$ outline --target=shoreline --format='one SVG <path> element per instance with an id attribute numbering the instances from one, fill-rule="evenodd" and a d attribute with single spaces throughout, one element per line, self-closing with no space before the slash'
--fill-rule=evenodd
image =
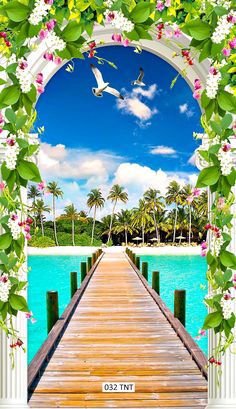
<path id="1" fill-rule="evenodd" d="M 167 245 L 162 247 L 128 247 L 131 249 L 138 255 L 154 255 L 152 256 L 165 255 L 173 256 L 182 255 L 200 255 L 201 251 L 201 246 L 169 246 Z M 89 255 L 96 251 L 100 247 L 90 246 L 60 246 L 56 247 L 40 248 L 32 247 L 28 247 L 27 251 L 28 255 L 47 255 L 56 256 L 63 255 L 68 256 L 72 255 L 74 256 Z M 111 246 L 113 247 L 102 248 L 105 253 L 119 253 L 125 251 L 125 246 Z"/>

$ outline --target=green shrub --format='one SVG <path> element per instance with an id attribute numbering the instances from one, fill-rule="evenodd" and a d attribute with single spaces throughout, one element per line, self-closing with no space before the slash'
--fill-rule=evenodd
<path id="1" fill-rule="evenodd" d="M 50 238 L 45 236 L 41 236 L 39 237 L 33 236 L 31 240 L 29 242 L 29 246 L 33 247 L 37 247 L 42 248 L 51 247 L 55 246 L 55 241 Z"/>

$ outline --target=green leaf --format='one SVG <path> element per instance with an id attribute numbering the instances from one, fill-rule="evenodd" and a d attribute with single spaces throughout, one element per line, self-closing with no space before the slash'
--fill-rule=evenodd
<path id="1" fill-rule="evenodd" d="M 219 326 L 222 321 L 222 315 L 220 311 L 215 311 L 217 312 L 209 313 L 207 316 L 204 323 L 203 327 L 204 329 L 215 328 Z"/>
<path id="2" fill-rule="evenodd" d="M 231 114 L 227 114 L 222 118 L 221 123 L 222 130 L 223 128 L 224 130 L 228 128 L 231 124 L 233 119 Z"/>
<path id="3" fill-rule="evenodd" d="M 69 41 L 77 41 L 80 36 L 82 32 L 82 28 L 80 24 L 79 24 L 75 21 L 70 21 L 62 32 L 62 37 L 66 42 Z"/>
<path id="4" fill-rule="evenodd" d="M 12 308 L 16 310 L 27 312 L 29 311 L 27 304 L 27 303 L 24 297 L 16 294 L 11 294 L 9 298 L 9 302 Z"/>
<path id="5" fill-rule="evenodd" d="M 208 106 L 211 101 L 212 100 L 208 98 L 206 94 L 206 93 L 205 89 L 202 93 L 201 100 L 201 104 L 204 109 Z"/>
<path id="6" fill-rule="evenodd" d="M 210 122 L 212 130 L 218 135 L 221 135 L 221 127 L 217 122 L 213 121 Z"/>
<path id="7" fill-rule="evenodd" d="M 199 62 L 201 62 L 207 58 L 211 55 L 211 51 L 212 41 L 209 39 L 210 40 L 206 41 L 199 56 Z"/>
<path id="8" fill-rule="evenodd" d="M 232 277 L 232 271 L 230 270 L 226 270 L 223 275 L 223 278 L 224 282 L 230 281 Z"/>
<path id="9" fill-rule="evenodd" d="M 0 248 L 1 250 L 5 250 L 10 247 L 12 241 L 12 237 L 10 233 L 5 233 L 1 235 L 0 236 Z"/>
<path id="10" fill-rule="evenodd" d="M 152 37 L 144 27 L 140 25 L 135 25 L 135 29 L 138 34 L 140 39 L 147 39 L 152 40 Z"/>
<path id="11" fill-rule="evenodd" d="M 219 95 L 218 96 L 217 100 L 220 107 L 222 109 L 225 111 L 226 111 L 234 113 L 236 112 L 236 97 L 234 96 L 230 93 L 226 91 L 221 91 Z"/>
<path id="12" fill-rule="evenodd" d="M 133 22 L 138 23 L 142 23 L 146 21 L 149 17 L 151 11 L 150 4 L 150 3 L 142 1 L 141 1 L 135 6 L 130 15 L 130 19 L 131 18 Z"/>
<path id="13" fill-rule="evenodd" d="M 220 254 L 220 261 L 225 267 L 229 267 L 235 269 L 236 269 L 236 256 L 232 253 L 226 250 L 222 250 Z"/>
<path id="14" fill-rule="evenodd" d="M 3 8 L 6 12 L 6 13 L 10 20 L 14 21 L 15 22 L 20 22 L 26 19 L 28 16 L 30 12 L 30 8 L 21 3 L 17 1 L 13 1 L 11 2 L 3 7 Z"/>
<path id="15" fill-rule="evenodd" d="M 209 38 L 211 33 L 211 28 L 209 24 L 205 22 L 204 22 L 199 18 L 188 22 L 185 26 L 185 27 L 189 32 L 192 37 L 197 40 L 203 40 Z"/>
<path id="16" fill-rule="evenodd" d="M 220 171 L 218 167 L 216 166 L 212 166 L 202 170 L 199 175 L 198 178 L 196 186 L 200 188 L 201 187 L 205 187 L 213 185 L 219 180 L 220 175 Z"/>
<path id="17" fill-rule="evenodd" d="M 9 122 L 14 123 L 16 122 L 16 115 L 13 109 L 10 108 L 6 109 L 5 114 L 5 115 Z"/>
<path id="18" fill-rule="evenodd" d="M 13 63 L 9 65 L 8 65 L 6 69 L 6 71 L 8 74 L 13 73 L 15 73 L 16 69 L 18 65 L 17 63 Z"/>
<path id="19" fill-rule="evenodd" d="M 0 96 L 0 107 L 3 108 L 7 106 L 14 105 L 19 99 L 21 91 L 18 85 L 12 85 L 10 86 L 5 88 L 1 91 Z"/>
<path id="20" fill-rule="evenodd" d="M 17 165 L 17 170 L 22 179 L 27 180 L 29 180 L 35 182 L 40 182 L 41 180 L 40 174 L 38 169 L 36 165 L 34 163 L 23 160 L 22 160 L 18 166 Z"/>

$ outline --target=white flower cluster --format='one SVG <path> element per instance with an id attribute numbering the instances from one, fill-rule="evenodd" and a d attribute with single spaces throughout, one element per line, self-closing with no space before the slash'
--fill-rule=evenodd
<path id="1" fill-rule="evenodd" d="M 106 0 L 104 3 L 105 6 L 109 8 L 113 7 L 112 6 L 115 2 L 115 0 Z"/>
<path id="2" fill-rule="evenodd" d="M 12 236 L 14 240 L 18 240 L 20 236 L 21 230 L 21 228 L 18 223 L 18 219 L 14 220 L 11 216 L 8 222 L 8 227 L 10 228 Z"/>
<path id="3" fill-rule="evenodd" d="M 33 80 L 32 76 L 28 67 L 24 68 L 25 69 L 20 68 L 20 63 L 16 69 L 16 73 L 15 74 L 17 78 L 19 81 L 20 86 L 23 93 L 28 93 L 31 89 L 31 87 Z"/>
<path id="4" fill-rule="evenodd" d="M 224 6 L 227 10 L 230 7 L 231 3 L 231 1 L 219 0 L 208 0 L 208 3 L 215 7 L 218 6 Z"/>
<path id="5" fill-rule="evenodd" d="M 55 50 L 62 51 L 66 46 L 66 44 L 63 39 L 59 38 L 55 33 L 54 31 L 50 31 L 46 38 L 46 42 L 48 47 L 50 50 L 50 52 L 54 52 Z"/>
<path id="6" fill-rule="evenodd" d="M 221 234 L 218 238 L 215 234 L 212 234 L 211 240 L 211 244 L 210 247 L 213 253 L 216 257 L 218 257 L 220 253 L 221 247 L 224 242 L 222 235 Z"/>
<path id="7" fill-rule="evenodd" d="M 32 12 L 29 17 L 29 23 L 36 26 L 37 25 L 39 24 L 48 13 L 51 7 L 51 4 L 47 4 L 44 0 L 36 0 L 35 2 L 35 6 Z"/>
<path id="8" fill-rule="evenodd" d="M 230 174 L 232 170 L 233 164 L 232 152 L 230 150 L 228 151 L 224 151 L 222 146 L 219 151 L 218 154 L 218 158 L 220 162 L 221 170 L 223 175 L 226 176 Z"/>
<path id="9" fill-rule="evenodd" d="M 221 304 L 224 319 L 229 320 L 231 316 L 233 311 L 233 306 L 232 299 L 225 299 L 223 296 L 220 303 L 220 306 Z"/>
<path id="10" fill-rule="evenodd" d="M 206 94 L 208 98 L 213 99 L 216 97 L 220 80 L 221 80 L 221 74 L 219 71 L 217 74 L 213 74 L 210 72 L 207 77 L 206 84 Z"/>
<path id="11" fill-rule="evenodd" d="M 220 44 L 229 34 L 232 26 L 232 22 L 230 21 L 228 21 L 228 15 L 224 15 L 219 18 L 215 31 L 213 33 L 211 38 L 213 43 L 218 44 Z M 234 13 L 230 13 L 233 17 L 234 17 Z"/>
<path id="12" fill-rule="evenodd" d="M 0 278 L 0 301 L 5 302 L 7 302 L 9 297 L 9 292 L 11 288 L 11 283 L 6 274 L 3 274 Z"/>
<path id="13" fill-rule="evenodd" d="M 11 170 L 14 170 L 16 167 L 16 163 L 19 152 L 19 147 L 18 143 L 15 143 L 13 146 L 7 145 L 5 155 L 6 167 Z"/>
<path id="14" fill-rule="evenodd" d="M 105 13 L 105 15 L 106 19 L 110 22 L 113 27 L 117 29 L 122 31 L 131 32 L 134 28 L 134 24 L 128 19 L 127 19 L 121 11 L 113 11 L 113 18 L 111 19 L 110 20 L 109 15 L 110 13 L 108 9 Z"/>

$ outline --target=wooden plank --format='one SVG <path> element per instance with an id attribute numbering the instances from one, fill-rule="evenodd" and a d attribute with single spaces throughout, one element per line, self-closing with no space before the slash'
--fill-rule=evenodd
<path id="1" fill-rule="evenodd" d="M 203 377 L 196 362 L 202 358 L 191 337 L 186 337 L 182 327 L 172 320 L 171 314 L 160 298 L 156 298 L 149 287 L 123 254 L 106 254 L 96 265 L 83 291 L 83 295 L 79 296 L 63 330 L 62 338 L 53 340 L 56 347 L 49 361 L 42 361 L 43 350 L 40 355 L 42 376 L 40 380 L 34 378 L 29 389 L 33 393 L 29 402 L 30 407 L 35 408 L 67 407 L 88 408 L 149 408 L 155 407 L 176 408 L 203 408 L 206 404 L 207 383 Z M 102 382 L 135 382 L 136 393 L 102 393 Z"/>

